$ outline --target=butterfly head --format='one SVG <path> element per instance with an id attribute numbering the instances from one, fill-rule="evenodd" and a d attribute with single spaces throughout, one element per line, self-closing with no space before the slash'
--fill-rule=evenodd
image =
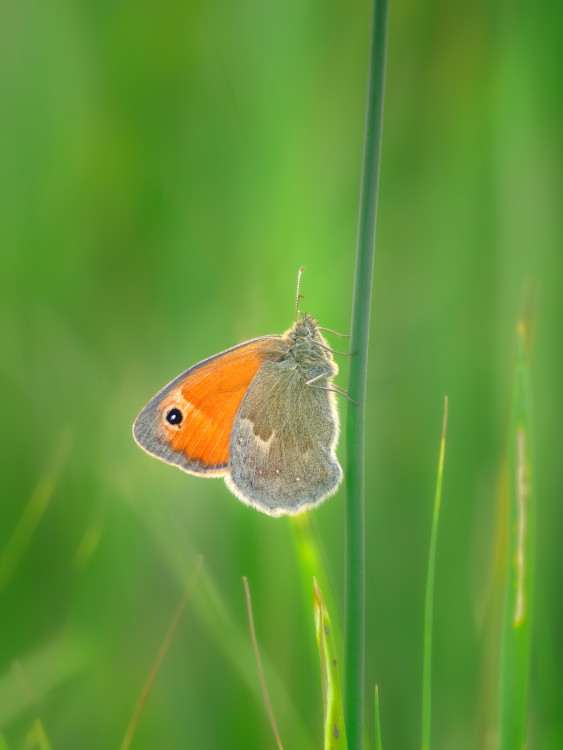
<path id="1" fill-rule="evenodd" d="M 332 355 L 327 343 L 321 334 L 317 322 L 311 315 L 299 312 L 301 319 L 296 321 L 292 327 L 285 335 L 289 340 L 291 345 L 290 352 L 295 359 L 297 363 L 307 368 L 327 362 L 332 362 Z"/>
<path id="2" fill-rule="evenodd" d="M 298 312 L 302 319 L 296 321 L 290 330 L 288 335 L 292 341 L 303 340 L 313 340 L 320 337 L 320 335 L 317 321 L 312 316 L 307 313 Z"/>

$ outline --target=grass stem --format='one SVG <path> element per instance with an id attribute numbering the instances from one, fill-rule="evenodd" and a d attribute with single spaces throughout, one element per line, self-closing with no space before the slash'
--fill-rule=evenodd
<path id="1" fill-rule="evenodd" d="M 363 738 L 364 700 L 365 607 L 364 467 L 364 431 L 369 329 L 375 244 L 375 233 L 381 142 L 387 31 L 387 0 L 375 0 L 372 12 L 367 101 L 355 273 L 354 296 L 351 329 L 351 351 L 357 352 L 357 356 L 351 358 L 349 380 L 349 395 L 359 404 L 351 404 L 348 409 L 347 444 L 346 570 L 345 637 L 345 716 L 349 750 L 361 750 Z"/>
<path id="2" fill-rule="evenodd" d="M 243 576 L 243 582 L 245 593 L 251 638 L 255 657 L 263 696 L 271 727 L 274 735 L 278 750 L 283 750 L 283 747 L 271 704 L 260 657 L 255 628 L 252 607 L 251 596 L 247 577 Z"/>
<path id="3" fill-rule="evenodd" d="M 509 437 L 509 499 L 508 560 L 503 620 L 501 640 L 499 750 L 525 747 L 526 742 L 530 644 L 530 621 L 533 580 L 535 508 L 534 485 L 534 443 L 532 419 L 532 399 L 528 355 L 526 349 L 526 325 L 521 321 L 517 327 L 516 355 Z"/>
<path id="4" fill-rule="evenodd" d="M 429 750 L 430 746 L 431 716 L 431 668 L 434 588 L 436 555 L 442 484 L 445 450 L 448 407 L 448 400 L 446 396 L 444 403 L 444 411 L 442 433 L 440 448 L 438 470 L 433 515 L 425 603 L 424 640 L 423 649 L 422 713 L 422 750 Z"/>
<path id="5" fill-rule="evenodd" d="M 200 555 L 197 560 L 196 567 L 191 576 L 184 594 L 180 603 L 174 615 L 168 630 L 159 650 L 148 677 L 143 686 L 142 692 L 136 705 L 124 738 L 119 750 L 128 750 L 131 744 L 138 724 L 156 677 L 176 631 L 185 608 L 187 604 L 194 584 L 203 564 L 203 559 Z"/>
<path id="6" fill-rule="evenodd" d="M 377 684 L 375 687 L 375 750 L 382 750 L 381 732 L 380 721 L 379 696 L 379 692 Z"/>

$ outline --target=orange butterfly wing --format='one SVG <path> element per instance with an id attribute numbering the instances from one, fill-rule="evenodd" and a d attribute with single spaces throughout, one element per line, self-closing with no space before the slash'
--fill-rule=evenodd
<path id="1" fill-rule="evenodd" d="M 265 336 L 241 344 L 198 363 L 179 376 L 159 392 L 139 414 L 133 428 L 134 437 L 138 444 L 149 453 L 194 474 L 220 475 L 228 473 L 230 433 L 242 400 L 252 380 L 264 362 L 279 359 L 288 349 L 288 341 L 280 336 Z"/>

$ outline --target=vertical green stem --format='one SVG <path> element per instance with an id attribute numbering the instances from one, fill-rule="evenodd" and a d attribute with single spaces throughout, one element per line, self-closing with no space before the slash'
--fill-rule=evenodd
<path id="1" fill-rule="evenodd" d="M 446 396 L 444 404 L 444 410 L 442 434 L 440 449 L 431 535 L 425 603 L 424 630 L 423 659 L 422 704 L 422 750 L 430 750 L 431 705 L 431 672 L 432 650 L 433 610 L 435 571 L 437 540 L 441 500 L 441 496 L 446 437 L 448 400 Z"/>
<path id="2" fill-rule="evenodd" d="M 532 419 L 532 392 L 526 343 L 526 327 L 522 321 L 517 328 L 517 355 L 514 379 L 509 438 L 509 516 L 508 563 L 501 642 L 499 750 L 508 750 L 524 748 L 526 744 L 530 650 L 530 625 L 533 582 L 535 509 L 535 474 L 534 441 Z"/>
<path id="3" fill-rule="evenodd" d="M 376 684 L 375 689 L 375 750 L 382 750 L 381 732 L 380 723 L 379 696 L 378 687 Z"/>
<path id="4" fill-rule="evenodd" d="M 346 569 L 345 700 L 345 716 L 349 750 L 361 750 L 363 737 L 364 695 L 365 607 L 364 471 L 364 430 L 369 328 L 375 243 L 376 216 L 382 123 L 387 30 L 387 0 L 374 0 L 371 26 L 368 86 L 356 261 L 353 309 L 351 327 L 351 350 L 357 352 L 350 362 L 349 395 L 360 404 L 352 404 L 348 411 L 347 434 L 347 454 L 348 458 L 346 524 Z"/>

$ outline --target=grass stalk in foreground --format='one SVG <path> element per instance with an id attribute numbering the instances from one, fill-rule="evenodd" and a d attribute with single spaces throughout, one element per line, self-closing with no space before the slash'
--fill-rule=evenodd
<path id="1" fill-rule="evenodd" d="M 530 618 L 533 576 L 534 478 L 531 389 L 526 344 L 526 332 L 524 324 L 520 323 L 517 330 L 516 355 L 509 434 L 508 468 L 509 472 L 509 518 L 508 563 L 501 642 L 500 687 L 500 750 L 524 749 L 526 743 L 527 703 L 530 639 Z"/>
<path id="2" fill-rule="evenodd" d="M 52 499 L 69 454 L 71 441 L 70 434 L 67 430 L 56 444 L 49 465 L 38 481 L 5 547 L 0 553 L 0 590 L 5 586 L 19 563 L 31 541 L 34 534 Z"/>
<path id="3" fill-rule="evenodd" d="M 436 551 L 439 520 L 446 437 L 448 402 L 447 396 L 444 403 L 444 410 L 442 434 L 440 448 L 437 481 L 434 506 L 426 591 L 425 604 L 423 659 L 422 710 L 422 750 L 429 750 L 430 746 L 431 714 L 431 666 L 432 644 L 433 608 Z"/>
<path id="4" fill-rule="evenodd" d="M 251 638 L 259 675 L 261 687 L 271 727 L 279 750 L 283 750 L 283 747 L 275 719 L 269 696 L 260 657 L 256 635 L 252 609 L 252 605 L 250 591 L 247 577 L 243 575 L 243 582 L 245 593 Z"/>
<path id="5" fill-rule="evenodd" d="M 379 694 L 378 687 L 376 684 L 375 689 L 375 750 L 382 750 L 381 732 L 380 723 L 379 700 Z"/>
<path id="6" fill-rule="evenodd" d="M 349 405 L 346 437 L 347 451 L 346 560 L 345 644 L 345 717 L 350 750 L 361 750 L 363 738 L 364 702 L 365 604 L 364 472 L 364 431 L 369 328 L 375 243 L 375 232 L 381 141 L 387 32 L 387 0 L 374 0 L 371 25 L 367 102 L 357 244 L 351 335 L 351 350 L 358 353 L 351 358 L 349 376 L 349 396 L 359 403 Z"/>
<path id="7" fill-rule="evenodd" d="M 251 694 L 255 697 L 258 706 L 263 706 L 263 697 L 259 683 L 256 679 L 255 657 L 247 629 L 241 627 L 233 615 L 214 578 L 208 568 L 203 568 L 190 601 L 191 611 L 205 629 L 218 650 L 222 651 L 227 661 Z M 174 514 L 164 514 L 155 502 L 152 494 L 143 492 L 143 517 L 147 530 L 178 582 L 184 584 L 186 567 L 194 564 L 195 553 L 189 532 L 175 521 Z M 294 695 L 289 692 L 276 667 L 263 653 L 261 659 L 267 674 L 271 692 L 276 696 L 277 711 L 287 719 L 285 725 L 290 728 L 293 745 L 301 750 L 312 750 L 317 747 L 294 700 Z"/>
<path id="8" fill-rule="evenodd" d="M 306 595 L 310 599 L 310 583 L 312 579 L 316 579 L 322 587 L 324 600 L 331 615 L 332 631 L 338 653 L 343 653 L 342 611 L 338 606 L 338 601 L 327 561 L 327 557 L 316 524 L 316 517 L 308 512 L 290 517 L 291 529 L 300 565 L 301 577 Z"/>
<path id="9" fill-rule="evenodd" d="M 338 662 L 331 623 L 321 590 L 316 579 L 314 577 L 314 611 L 316 632 L 321 668 L 324 715 L 324 739 L 323 746 L 324 750 L 347 750 L 346 734 L 343 713 L 338 668 Z"/>
<path id="10" fill-rule="evenodd" d="M 128 750 L 131 744 L 133 737 L 147 700 L 161 665 L 176 631 L 185 608 L 187 604 L 194 584 L 200 572 L 203 563 L 203 559 L 200 555 L 197 560 L 196 567 L 191 576 L 184 594 L 172 620 L 152 667 L 135 708 L 124 738 L 119 750 Z"/>
<path id="11" fill-rule="evenodd" d="M 51 750 L 51 746 L 45 731 L 44 726 L 40 719 L 38 717 L 34 722 L 26 738 L 26 748 L 38 748 L 38 750 Z"/>

